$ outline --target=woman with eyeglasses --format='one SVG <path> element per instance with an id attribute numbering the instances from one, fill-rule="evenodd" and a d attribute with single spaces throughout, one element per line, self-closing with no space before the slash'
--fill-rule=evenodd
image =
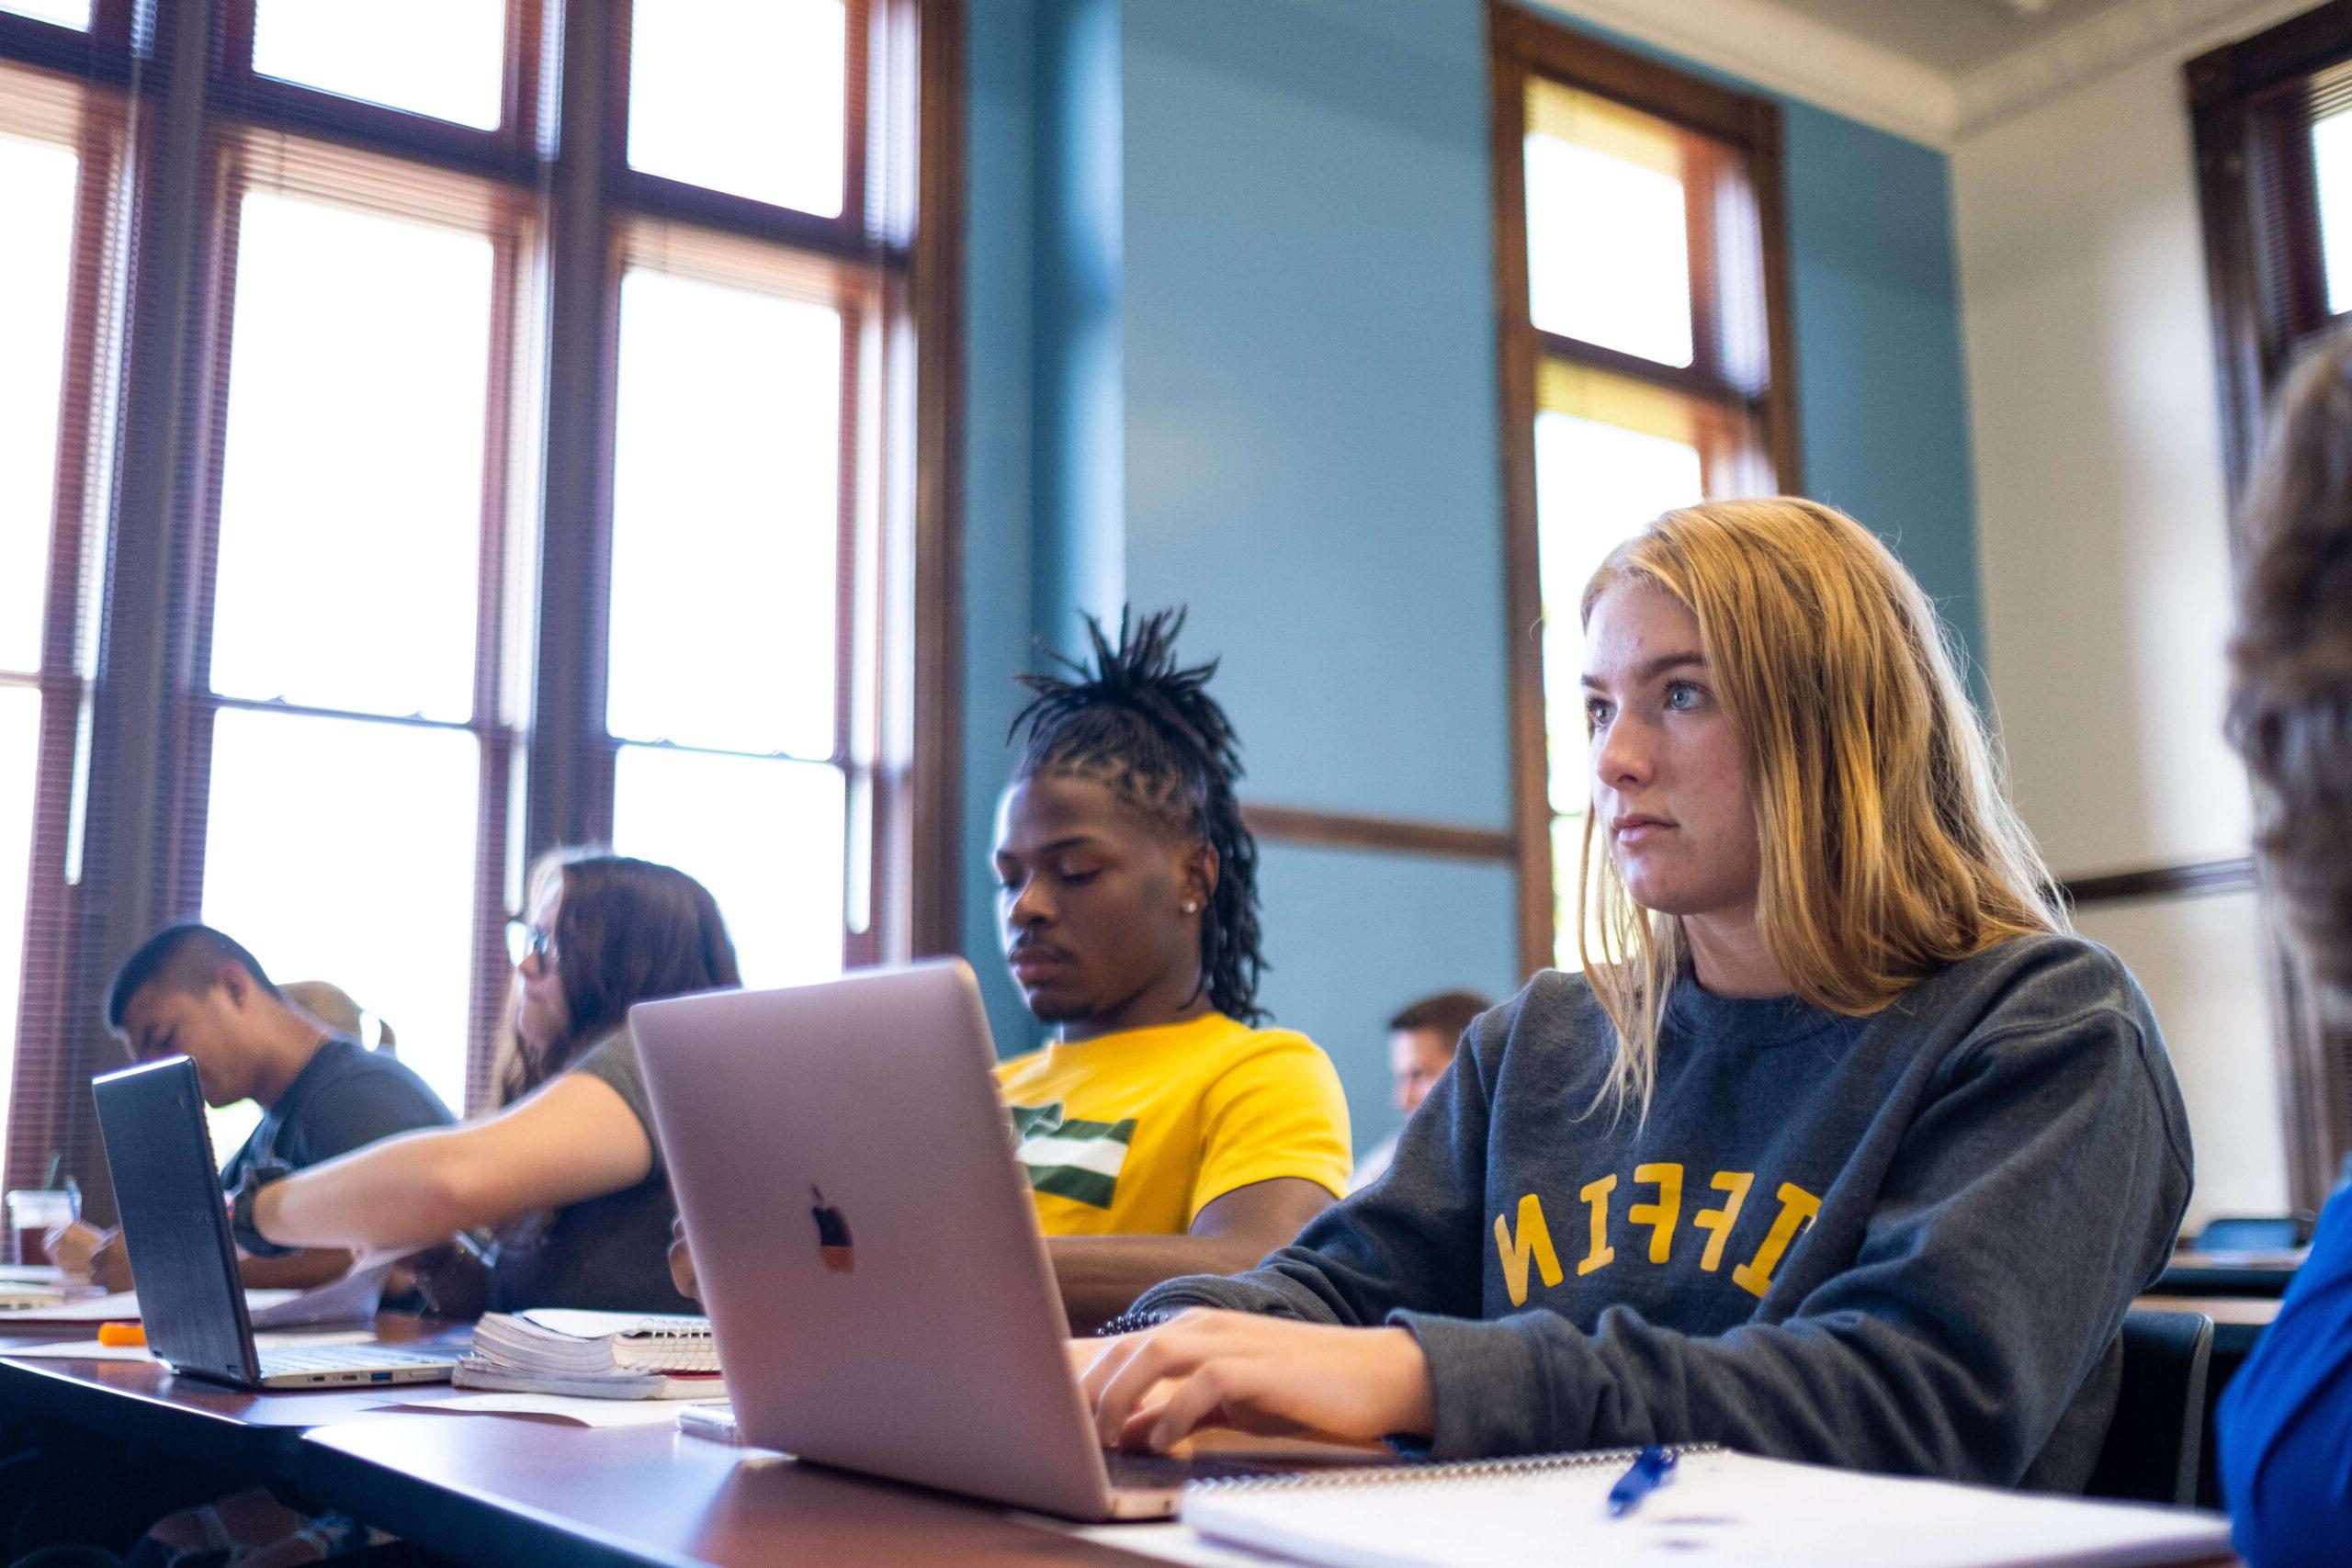
<path id="1" fill-rule="evenodd" d="M 670 867 L 626 857 L 558 851 L 533 866 L 527 919 L 509 925 L 517 981 L 498 1053 L 496 1112 L 456 1127 L 391 1139 L 262 1186 L 238 1207 L 239 1243 L 257 1254 L 304 1246 L 417 1247 L 468 1234 L 489 1233 L 487 1306 L 495 1311 L 553 1305 L 625 1311 L 693 1311 L 673 1285 L 665 1255 L 674 1210 L 626 1014 L 636 1001 L 740 985 L 734 949 L 714 898 L 695 879 Z"/>

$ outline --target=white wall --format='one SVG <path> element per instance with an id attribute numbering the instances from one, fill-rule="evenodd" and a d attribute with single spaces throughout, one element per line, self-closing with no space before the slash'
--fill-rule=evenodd
<path id="1" fill-rule="evenodd" d="M 2219 733 L 2230 603 L 2220 426 L 2190 144 L 2177 65 L 2187 50 L 2086 87 L 1962 142 L 1951 159 L 1979 505 L 1978 536 L 1991 686 L 2021 807 L 2061 877 L 2245 853 L 2250 818 L 2244 774 Z M 2152 995 L 2188 1099 L 2200 1176 L 2190 1224 L 2211 1213 L 2282 1211 L 2286 1199 L 2282 1143 L 2254 899 L 2241 896 L 2087 911 L 2083 929 L 2121 953 Z"/>

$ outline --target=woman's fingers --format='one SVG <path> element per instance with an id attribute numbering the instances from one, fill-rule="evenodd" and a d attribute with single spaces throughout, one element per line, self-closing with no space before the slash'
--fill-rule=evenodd
<path id="1" fill-rule="evenodd" d="M 1246 1370 L 1227 1359 L 1205 1363 L 1178 1382 L 1165 1399 L 1137 1411 L 1122 1433 L 1123 1442 L 1163 1452 L 1203 1426 L 1217 1424 L 1250 1425 L 1244 1420 L 1220 1421 L 1234 1411 L 1237 1379 L 1246 1374 Z"/>

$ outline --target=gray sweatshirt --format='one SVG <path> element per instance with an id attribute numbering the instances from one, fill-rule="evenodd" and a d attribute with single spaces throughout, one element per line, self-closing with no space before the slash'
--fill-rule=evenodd
<path id="1" fill-rule="evenodd" d="M 1612 1055 L 1611 1027 L 1580 976 L 1548 971 L 1466 1031 L 1453 1063 L 1406 1128 L 1386 1179 L 1326 1213 L 1252 1273 L 1169 1280 L 1136 1303 L 1144 1312 L 1220 1306 L 1345 1325 L 1402 1325 L 1425 1350 L 1435 1397 L 1434 1457 L 1452 1458 L 1698 1439 L 1798 1461 L 2075 1490 L 2089 1476 L 2115 1398 L 2122 1314 L 2168 1254 L 2192 1181 L 2186 1114 L 2147 999 L 2111 953 L 2073 936 L 2020 938 L 1929 976 L 1877 1016 L 1848 1019 L 1794 999 L 1722 999 L 1685 976 L 1669 996 L 1647 1122 L 1592 1105 Z"/>

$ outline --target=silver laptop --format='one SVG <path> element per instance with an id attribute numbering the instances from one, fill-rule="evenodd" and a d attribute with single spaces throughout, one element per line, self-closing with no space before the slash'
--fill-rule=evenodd
<path id="1" fill-rule="evenodd" d="M 275 1389 L 447 1382 L 456 1362 L 454 1349 L 364 1344 L 256 1350 L 193 1063 L 182 1055 L 96 1077 L 93 1089 L 148 1348 L 175 1371 L 242 1386 Z"/>
<path id="2" fill-rule="evenodd" d="M 727 992 L 640 1003 L 630 1011 L 661 1140 L 743 1439 L 820 1462 L 1085 1519 L 1168 1517 L 1186 1480 L 1300 1466 L 1240 1456 L 1178 1459 L 1103 1450 L 1068 1365 L 1068 1323 L 990 1069 L 996 1060 L 978 990 L 968 967 L 953 959 L 857 973 L 838 981 L 775 990 Z"/>

